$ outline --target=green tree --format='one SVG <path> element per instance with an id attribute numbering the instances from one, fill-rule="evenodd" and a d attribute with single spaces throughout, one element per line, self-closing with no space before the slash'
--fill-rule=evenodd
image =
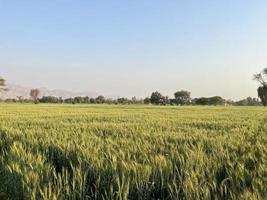
<path id="1" fill-rule="evenodd" d="M 83 103 L 83 97 L 79 96 L 75 97 L 74 98 L 74 103 L 77 104 Z"/>
<path id="2" fill-rule="evenodd" d="M 209 100 L 210 105 L 222 105 L 226 102 L 225 101 L 222 97 L 218 96 L 213 96 L 215 97 L 210 97 Z"/>
<path id="3" fill-rule="evenodd" d="M 59 98 L 58 97 L 50 96 L 44 96 L 38 100 L 42 103 L 59 103 Z"/>
<path id="4" fill-rule="evenodd" d="M 71 104 L 75 104 L 74 99 L 72 98 L 66 98 L 68 99 L 64 99 L 64 103 Z"/>
<path id="5" fill-rule="evenodd" d="M 89 103 L 93 104 L 97 103 L 96 102 L 95 98 L 90 98 L 89 101 Z"/>
<path id="6" fill-rule="evenodd" d="M 225 101 L 222 97 L 218 96 L 213 96 L 215 97 L 203 97 L 195 99 L 194 101 L 196 105 L 216 105 L 214 106 L 218 105 L 222 105 L 226 102 Z"/>
<path id="7" fill-rule="evenodd" d="M 150 98 L 150 102 L 153 104 L 159 105 L 159 104 L 163 105 L 167 103 L 166 102 L 167 98 L 157 91 L 152 93 Z"/>
<path id="8" fill-rule="evenodd" d="M 144 100 L 144 104 L 150 104 L 151 102 L 149 97 L 146 97 Z"/>
<path id="9" fill-rule="evenodd" d="M 40 90 L 38 89 L 33 89 L 30 91 L 30 95 L 35 104 L 39 103 L 38 102 L 38 97 L 40 93 Z"/>
<path id="10" fill-rule="evenodd" d="M 202 97 L 194 99 L 195 104 L 198 105 L 209 105 L 209 98 L 205 97 Z"/>
<path id="11" fill-rule="evenodd" d="M 255 80 L 259 82 L 261 86 L 259 86 L 257 90 L 258 94 L 259 99 L 260 98 L 263 105 L 263 106 L 267 106 L 267 68 L 264 68 L 262 72 L 254 75 L 254 80 Z"/>
<path id="12" fill-rule="evenodd" d="M 182 90 L 180 91 L 176 91 L 178 92 L 174 93 L 175 99 L 176 104 L 180 104 L 182 105 L 190 103 L 191 97 L 190 98 L 191 94 L 189 91 Z"/>
<path id="13" fill-rule="evenodd" d="M 261 100 L 261 101 L 263 105 L 263 106 L 267 106 L 267 86 L 260 86 L 257 91 L 258 91 L 258 95 Z"/>
<path id="14" fill-rule="evenodd" d="M 95 98 L 95 100 L 97 104 L 101 104 L 105 103 L 105 97 L 103 96 L 99 96 Z"/>
<path id="15" fill-rule="evenodd" d="M 121 97 L 122 98 L 118 98 L 117 101 L 119 104 L 128 104 L 130 102 L 129 99 Z"/>

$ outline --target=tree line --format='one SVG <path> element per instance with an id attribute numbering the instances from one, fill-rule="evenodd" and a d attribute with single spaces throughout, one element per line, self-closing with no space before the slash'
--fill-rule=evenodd
<path id="1" fill-rule="evenodd" d="M 67 98 L 63 99 L 62 97 L 49 96 L 45 96 L 39 97 L 40 93 L 39 89 L 32 89 L 29 94 L 30 94 L 30 98 L 23 98 L 21 95 L 16 98 L 1 100 L 0 101 L 10 103 L 36 103 L 34 104 L 42 103 L 65 104 L 120 104 L 124 105 L 135 104 L 142 104 L 165 105 L 208 105 L 212 106 L 221 105 L 225 105 L 248 106 L 257 106 L 262 105 L 258 98 L 253 98 L 249 97 L 240 101 L 236 101 L 226 100 L 219 96 L 209 97 L 191 98 L 191 95 L 189 91 L 182 90 L 174 93 L 174 97 L 170 98 L 161 94 L 160 92 L 156 91 L 151 94 L 151 96 L 143 99 L 137 99 L 136 97 L 128 98 L 122 97 L 115 99 L 105 97 L 101 95 L 95 98 L 86 96 L 79 96 L 71 98 Z"/>
<path id="2" fill-rule="evenodd" d="M 166 105 L 226 105 L 249 106 L 256 106 L 261 105 L 267 106 L 267 67 L 259 73 L 254 75 L 253 79 L 257 81 L 260 85 L 257 90 L 259 99 L 249 97 L 245 99 L 238 101 L 226 100 L 219 96 L 194 98 L 191 98 L 191 94 L 189 91 L 183 90 L 175 92 L 172 99 L 163 95 L 158 91 L 153 92 L 150 97 L 143 99 L 138 99 L 135 97 L 131 98 L 131 99 L 123 97 L 117 98 L 118 99 L 107 98 L 101 95 L 95 98 L 90 97 L 86 96 L 85 97 L 79 96 L 76 97 L 63 99 L 62 97 L 48 96 L 44 96 L 40 98 L 40 89 L 32 89 L 29 94 L 31 98 L 29 99 L 25 99 L 19 95 L 16 99 L 12 99 L 0 100 L 1 101 L 9 102 L 34 103 L 55 103 L 78 104 L 139 104 L 143 104 Z M 5 80 L 2 78 L 0 78 L 0 91 L 7 90 L 5 86 Z"/>

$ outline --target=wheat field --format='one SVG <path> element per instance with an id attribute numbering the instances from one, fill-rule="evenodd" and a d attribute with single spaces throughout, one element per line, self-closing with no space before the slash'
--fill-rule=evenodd
<path id="1" fill-rule="evenodd" d="M 44 200 L 113 199 L 123 200 L 146 199 L 183 199 L 187 200 L 208 199 L 267 199 L 267 110 L 260 107 L 213 107 L 167 106 L 71 105 L 54 105 L 0 104 L 0 199 L 40 199 Z"/>

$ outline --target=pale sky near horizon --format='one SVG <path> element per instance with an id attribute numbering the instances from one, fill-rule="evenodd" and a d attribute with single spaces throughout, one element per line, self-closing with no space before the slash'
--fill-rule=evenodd
<path id="1" fill-rule="evenodd" d="M 48 0 L 44 1 L 28 0 L 0 0 L 0 73 L 8 82 L 20 85 L 35 87 L 45 87 L 51 89 L 66 89 L 72 91 L 90 91 L 106 95 L 147 97 L 152 92 L 157 90 L 166 95 L 172 96 L 175 91 L 183 89 L 191 91 L 193 97 L 219 95 L 229 99 L 240 99 L 249 96 L 256 97 L 256 91 L 258 84 L 252 80 L 252 75 L 267 66 L 267 0 L 236 0 L 232 1 L 196 0 L 107 0 L 88 1 L 82 0 Z"/>

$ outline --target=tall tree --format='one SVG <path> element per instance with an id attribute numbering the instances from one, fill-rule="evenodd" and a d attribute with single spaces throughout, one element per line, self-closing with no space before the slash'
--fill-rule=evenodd
<path id="1" fill-rule="evenodd" d="M 258 93 L 258 97 L 260 98 L 263 105 L 263 106 L 267 106 L 267 68 L 264 68 L 262 72 L 254 75 L 254 80 L 258 81 L 259 82 L 261 86 L 259 86 L 258 90 L 257 88 Z"/>
<path id="2" fill-rule="evenodd" d="M 156 105 L 160 104 L 163 105 L 167 103 L 167 97 L 163 96 L 162 94 L 157 91 L 155 92 L 154 92 L 151 94 L 150 101 L 152 104 L 156 104 Z"/>
<path id="3" fill-rule="evenodd" d="M 257 91 L 258 91 L 258 95 L 261 100 L 261 101 L 263 105 L 263 106 L 267 106 L 267 87 L 265 86 L 260 86 Z"/>
<path id="4" fill-rule="evenodd" d="M 175 99 L 176 104 L 180 104 L 182 105 L 190 103 L 191 97 L 190 98 L 191 93 L 188 91 L 182 90 L 180 91 L 176 91 L 178 92 L 174 93 Z"/>
<path id="5" fill-rule="evenodd" d="M 105 103 L 105 97 L 100 95 L 101 96 L 96 97 L 95 100 L 97 104 L 101 104 Z"/>
<path id="6" fill-rule="evenodd" d="M 38 102 L 38 97 L 40 93 L 40 90 L 38 89 L 33 89 L 30 91 L 30 95 L 35 104 L 39 103 Z"/>

